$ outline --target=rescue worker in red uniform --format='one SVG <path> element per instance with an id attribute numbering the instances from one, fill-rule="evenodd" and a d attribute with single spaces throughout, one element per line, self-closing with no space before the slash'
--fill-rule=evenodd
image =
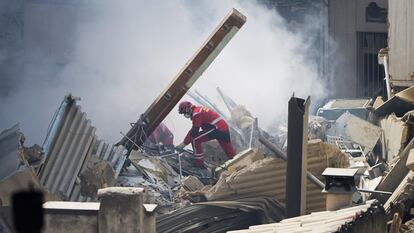
<path id="1" fill-rule="evenodd" d="M 193 126 L 187 134 L 184 140 L 177 148 L 183 148 L 191 142 L 194 152 L 194 162 L 196 166 L 204 167 L 204 160 L 202 144 L 204 142 L 216 139 L 229 158 L 233 158 L 236 153 L 234 148 L 231 143 L 230 137 L 229 128 L 225 120 L 221 118 L 218 114 L 209 108 L 200 106 L 196 106 L 191 103 L 187 101 L 184 101 L 179 104 L 179 114 L 184 114 L 185 118 L 189 118 L 192 120 Z M 200 132 L 200 128 L 202 129 Z"/>
<path id="2" fill-rule="evenodd" d="M 151 143 L 155 145 L 157 144 L 161 144 L 167 146 L 173 146 L 174 135 L 172 133 L 165 124 L 161 123 L 159 125 L 148 138 L 146 142 L 146 144 L 151 144 Z"/>

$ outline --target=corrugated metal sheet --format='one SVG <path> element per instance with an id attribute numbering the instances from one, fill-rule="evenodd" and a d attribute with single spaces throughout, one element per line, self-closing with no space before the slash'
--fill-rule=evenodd
<path id="1" fill-rule="evenodd" d="M 82 112 L 80 106 L 76 104 L 77 99 L 68 94 L 64 99 L 55 116 L 51 124 L 45 141 L 43 146 L 45 151 L 45 161 L 39 173 L 40 183 L 49 189 L 50 192 L 58 194 L 63 198 L 67 200 L 86 200 L 79 196 L 79 180 L 78 176 L 94 153 L 104 160 L 109 161 L 118 174 L 124 161 L 126 156 L 123 147 L 115 147 L 102 141 L 98 141 L 95 133 L 96 129 L 86 117 L 86 113 Z"/>
<path id="2" fill-rule="evenodd" d="M 230 232 L 232 233 L 262 232 L 260 233 L 274 232 L 339 232 L 344 225 L 347 224 L 352 223 L 371 208 L 376 201 L 375 200 L 371 200 L 362 205 L 346 208 L 335 211 L 328 211 L 316 212 L 311 214 L 293 218 L 285 219 L 278 223 L 258 225 L 256 226 L 250 226 L 248 230 L 232 231 Z M 348 232 L 354 232 L 353 230 Z"/>
<path id="3" fill-rule="evenodd" d="M 236 198 L 255 197 L 263 196 L 274 197 L 278 200 L 284 203 L 285 199 L 286 173 L 286 162 L 280 159 L 267 158 L 263 160 L 255 162 L 250 166 L 244 169 L 235 172 L 223 180 L 222 178 L 218 182 L 207 194 L 208 200 L 227 200 Z M 333 155 L 340 152 L 336 151 L 329 145 L 325 144 L 319 140 L 315 140 L 308 143 L 308 156 L 307 160 L 308 166 L 308 170 L 319 179 L 323 181 L 322 172 L 329 165 L 333 165 L 329 156 Z M 326 206 L 326 196 L 321 193 L 321 189 L 309 181 L 307 183 L 307 213 L 325 210 Z"/>
<path id="4" fill-rule="evenodd" d="M 126 159 L 126 149 L 122 146 L 117 147 L 111 144 L 106 143 L 102 140 L 99 140 L 95 143 L 92 155 L 109 162 L 109 163 L 115 172 L 115 180 L 119 175 L 121 170 L 124 163 Z M 80 180 L 77 179 L 73 190 L 70 199 L 72 201 L 88 201 L 95 200 L 97 199 L 92 199 L 81 196 L 80 192 L 81 190 Z M 80 174 L 86 167 L 86 163 L 83 164 Z"/>
<path id="5" fill-rule="evenodd" d="M 9 206 L 11 194 L 14 192 L 31 187 L 40 188 L 40 186 L 35 173 L 24 158 L 22 140 L 23 135 L 18 124 L 10 128 L 5 130 L 0 133 L 0 198 L 3 205 Z"/>
<path id="6" fill-rule="evenodd" d="M 217 232 L 217 233 L 226 231 L 246 228 L 251 225 L 265 223 L 277 222 L 284 218 L 285 214 L 284 213 L 285 211 L 278 201 L 273 198 L 251 198 L 234 201 L 224 201 L 197 203 L 177 210 L 167 214 L 157 216 L 156 223 L 157 232 L 161 232 L 165 233 L 172 232 Z"/>
<path id="7" fill-rule="evenodd" d="M 389 29 L 388 37 L 389 43 L 389 71 L 393 83 L 399 85 L 394 81 L 408 81 L 408 85 L 412 85 L 413 81 L 411 74 L 414 70 L 414 23 L 414 2 L 411 0 L 400 0 L 396 1 L 389 1 L 389 15 L 388 13 Z"/>

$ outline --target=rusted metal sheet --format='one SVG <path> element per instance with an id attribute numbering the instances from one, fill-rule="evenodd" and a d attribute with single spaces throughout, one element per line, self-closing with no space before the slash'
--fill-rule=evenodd
<path id="1" fill-rule="evenodd" d="M 220 52 L 238 31 L 246 21 L 246 17 L 234 8 L 230 12 L 208 38 L 202 46 L 177 75 L 172 82 L 148 108 L 141 116 L 139 119 L 117 145 L 123 145 L 127 148 L 129 153 L 134 148 L 141 146 L 145 141 L 148 135 L 150 135 L 153 131 L 164 119 L 179 101 L 197 80 L 212 62 Z"/>

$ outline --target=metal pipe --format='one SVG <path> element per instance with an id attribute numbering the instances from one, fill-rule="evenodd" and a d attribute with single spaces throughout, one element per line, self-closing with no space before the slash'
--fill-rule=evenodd
<path id="1" fill-rule="evenodd" d="M 362 192 L 371 193 L 383 195 L 392 195 L 392 192 L 381 191 L 373 190 L 361 189 L 357 189 L 357 191 Z"/>
<path id="2" fill-rule="evenodd" d="M 264 138 L 260 132 L 259 130 L 259 141 L 265 146 L 273 152 L 274 152 L 277 157 L 285 161 L 287 161 L 287 156 L 284 152 L 271 142 L 268 139 Z"/>
<path id="3" fill-rule="evenodd" d="M 120 134 L 123 136 L 129 141 L 139 148 L 142 148 L 140 147 L 132 140 L 128 137 L 127 136 L 126 134 L 122 133 L 122 131 L 120 131 Z"/>
<path id="4" fill-rule="evenodd" d="M 390 82 L 388 70 L 388 55 L 384 55 L 383 61 L 384 59 L 384 64 L 382 65 L 384 65 L 385 79 L 384 77 L 386 84 L 387 94 L 387 98 L 390 99 L 391 97 Z"/>
<path id="5" fill-rule="evenodd" d="M 257 122 L 257 118 L 255 118 L 251 125 L 251 129 L 249 143 L 249 148 L 252 148 L 253 136 L 254 132 L 256 129 Z"/>
<path id="6" fill-rule="evenodd" d="M 182 176 L 182 172 L 181 157 L 181 153 L 178 153 L 179 168 L 180 181 L 181 183 Z"/>
<path id="7" fill-rule="evenodd" d="M 226 98 L 224 94 L 218 86 L 216 89 L 218 92 L 220 96 L 225 104 L 229 111 L 230 112 L 231 112 L 233 108 L 232 107 L 231 105 L 233 105 L 231 104 L 235 105 L 235 103 L 229 103 L 228 99 Z"/>

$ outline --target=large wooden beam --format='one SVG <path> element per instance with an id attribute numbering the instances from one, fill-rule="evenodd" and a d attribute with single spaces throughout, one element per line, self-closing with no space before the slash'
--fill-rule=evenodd
<path id="1" fill-rule="evenodd" d="M 202 46 L 188 62 L 184 66 L 169 85 L 158 97 L 140 117 L 140 118 L 132 127 L 126 135 L 121 140 L 117 145 L 123 145 L 127 148 L 129 152 L 134 148 L 141 146 L 147 138 L 165 118 L 185 94 L 197 80 L 227 44 L 243 25 L 246 21 L 246 17 L 234 8 L 230 12 L 207 39 Z"/>

